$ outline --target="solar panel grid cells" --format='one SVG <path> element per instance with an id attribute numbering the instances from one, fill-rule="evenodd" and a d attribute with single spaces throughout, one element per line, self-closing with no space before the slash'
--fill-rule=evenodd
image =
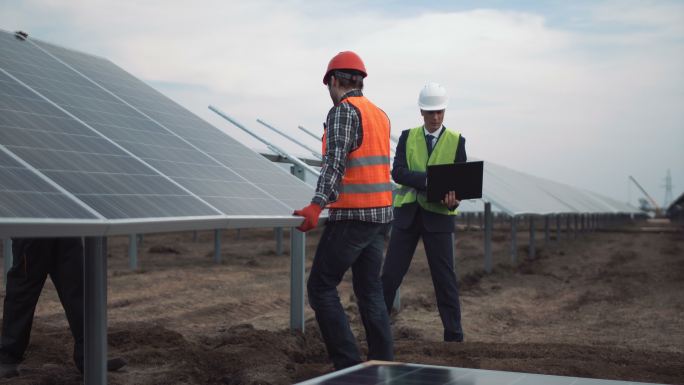
<path id="1" fill-rule="evenodd" d="M 108 218 L 172 217 L 214 215 L 218 213 L 131 156 L 111 142 L 40 97 L 5 74 L 0 73 L 0 81 L 11 86 L 0 90 L 0 105 L 4 108 L 0 120 L 3 129 L 0 133 L 0 143 L 80 199 Z M 82 77 L 58 70 L 37 67 L 28 63 L 23 63 L 15 59 L 34 60 L 55 68 L 67 68 L 52 59 L 47 61 L 34 52 L 30 55 L 26 44 L 0 38 L 0 51 L 19 54 L 0 58 L 0 67 L 38 91 L 62 102 L 61 107 L 91 119 L 103 116 L 81 106 L 88 99 L 69 93 L 86 91 L 93 97 L 102 90 L 86 86 Z M 124 110 L 125 104 L 109 102 L 107 107 L 111 110 L 103 115 L 116 116 Z M 53 79 L 61 77 L 69 78 L 69 83 Z M 138 122 L 147 121 L 136 117 L 130 117 Z M 17 106 L 16 99 L 22 100 Z M 14 45 L 11 50 L 6 45 Z M 28 72 L 37 70 L 38 74 Z"/>
<path id="2" fill-rule="evenodd" d="M 277 193 L 269 194 L 250 181 L 231 170 L 227 164 L 220 168 L 213 168 L 214 178 L 210 180 L 202 180 L 196 175 L 202 175 L 203 169 L 221 164 L 196 145 L 191 138 L 199 137 L 213 139 L 211 145 L 220 140 L 224 152 L 231 145 L 236 152 L 251 153 L 232 139 L 188 112 L 150 88 L 116 67 L 101 59 L 68 51 L 54 46 L 43 45 L 46 49 L 78 70 L 111 91 L 128 92 L 138 92 L 142 88 L 146 97 L 134 98 L 141 104 L 136 106 L 141 112 L 155 114 L 154 120 L 160 119 L 157 125 L 162 131 L 146 135 L 143 140 L 152 141 L 157 144 L 140 145 L 140 140 L 133 141 L 134 133 L 125 140 L 116 132 L 131 127 L 121 122 L 116 123 L 100 121 L 91 124 L 96 127 L 109 126 L 104 131 L 119 144 L 154 167 L 170 169 L 169 164 L 189 170 L 196 177 L 188 179 L 174 177 L 174 180 L 220 210 L 231 215 L 290 215 L 292 209 L 275 197 Z M 175 142 L 172 147 L 157 145 L 170 137 L 165 129 L 180 132 L 185 139 Z M 259 163 L 264 167 L 274 167 L 268 162 L 252 151 L 250 164 Z M 297 185 L 297 181 L 276 169 L 284 186 Z M 126 112 L 136 116 L 145 116 L 132 109 Z M 153 100 L 156 110 L 144 108 Z M 116 94 L 124 99 L 130 96 Z M 160 105 L 165 113 L 158 112 Z M 109 94 L 102 98 L 114 98 Z M 305 195 L 310 195 L 311 191 L 307 189 Z M 110 76 L 113 71 L 118 76 Z M 131 87 L 121 87 L 122 83 Z M 114 79 L 117 83 L 109 83 Z M 165 111 L 173 111 L 172 115 Z"/>
<path id="3" fill-rule="evenodd" d="M 35 173 L 21 165 L 4 152 L 0 150 L 0 217 L 9 218 L 85 218 L 94 219 L 95 217 L 79 206 L 75 202 L 39 177 Z"/>
<path id="4" fill-rule="evenodd" d="M 106 60 L 66 50 L 46 44 L 38 43 L 53 54 L 71 65 L 86 76 L 97 82 L 153 119 L 168 130 L 184 138 L 189 143 L 227 167 L 241 175 L 257 186 L 291 205 L 286 210 L 288 215 L 291 208 L 306 204 L 312 192 L 310 187 L 297 181 L 262 157 L 202 120 L 171 100 Z M 230 160 L 220 157 L 226 153 L 232 156 Z M 261 178 L 256 173 L 266 176 Z"/>

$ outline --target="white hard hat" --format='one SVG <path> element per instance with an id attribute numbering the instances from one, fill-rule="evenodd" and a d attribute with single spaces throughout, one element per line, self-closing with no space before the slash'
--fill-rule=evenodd
<path id="1" fill-rule="evenodd" d="M 421 110 L 430 111 L 437 111 L 446 109 L 448 103 L 448 99 L 446 89 L 438 83 L 430 82 L 424 86 L 419 95 L 418 104 Z"/>

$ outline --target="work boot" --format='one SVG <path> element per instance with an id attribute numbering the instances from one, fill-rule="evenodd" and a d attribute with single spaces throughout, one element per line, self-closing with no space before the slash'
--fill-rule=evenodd
<path id="1" fill-rule="evenodd" d="M 0 378 L 10 378 L 15 377 L 19 375 L 18 366 L 20 360 L 13 357 L 4 352 L 0 351 Z"/>
<path id="2" fill-rule="evenodd" d="M 127 365 L 127 360 L 126 362 L 123 358 L 117 357 L 116 358 L 110 359 L 107 360 L 107 371 L 112 372 L 112 371 L 116 371 L 122 368 Z M 76 364 L 77 368 L 81 374 L 84 374 L 84 369 L 82 361 L 81 363 Z"/>

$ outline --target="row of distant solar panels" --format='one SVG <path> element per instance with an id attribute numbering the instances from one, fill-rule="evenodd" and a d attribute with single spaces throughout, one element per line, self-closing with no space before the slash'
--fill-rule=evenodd
<path id="1" fill-rule="evenodd" d="M 105 59 L 69 50 L 31 39 L 20 39 L 11 33 L 0 31 L 0 218 L 101 219 L 167 218 L 209 216 L 290 216 L 294 208 L 304 206 L 311 197 L 311 188 L 256 153 L 204 121 Z"/>
<path id="2" fill-rule="evenodd" d="M 638 209 L 627 204 L 602 195 L 510 169 L 485 160 L 484 165 L 483 190 L 483 199 L 492 203 L 492 210 L 510 215 L 538 215 L 590 213 L 610 214 L 608 213 L 635 214 L 641 213 Z M 482 200 L 467 200 L 460 202 L 459 211 L 465 213 L 484 212 L 484 204 Z M 311 186 L 315 186 L 316 181 L 314 176 L 306 174 L 306 182 Z"/>

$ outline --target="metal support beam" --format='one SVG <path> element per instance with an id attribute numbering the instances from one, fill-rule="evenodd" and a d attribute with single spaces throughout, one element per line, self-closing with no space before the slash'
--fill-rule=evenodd
<path id="1" fill-rule="evenodd" d="M 530 259 L 533 259 L 535 256 L 536 247 L 535 242 L 535 232 L 534 217 L 530 215 L 529 220 L 529 233 L 530 237 L 528 255 Z"/>
<path id="2" fill-rule="evenodd" d="M 221 230 L 219 229 L 215 229 L 214 232 L 214 262 L 218 264 L 222 262 L 221 253 Z"/>
<path id="3" fill-rule="evenodd" d="M 93 384 L 102 385 L 107 384 L 107 292 L 107 271 L 106 248 L 106 238 L 100 237 L 86 237 L 85 242 L 84 271 L 84 351 L 85 355 L 84 368 L 84 384 L 89 385 Z"/>
<path id="4" fill-rule="evenodd" d="M 276 244 L 275 254 L 278 256 L 281 256 L 283 252 L 283 229 L 282 227 L 278 227 L 274 229 L 274 232 Z"/>
<path id="5" fill-rule="evenodd" d="M 512 216 L 510 220 L 511 232 L 511 243 L 510 250 L 511 258 L 511 262 L 514 266 L 517 262 L 517 223 L 518 219 L 516 216 Z"/>
<path id="6" fill-rule="evenodd" d="M 484 220 L 484 268 L 487 273 L 491 273 L 493 264 L 492 259 L 492 250 L 491 246 L 492 230 L 492 220 L 491 205 L 490 201 L 485 203 Z"/>
<path id="7" fill-rule="evenodd" d="M 453 258 L 452 262 L 453 262 L 454 271 L 456 271 L 457 250 L 456 246 L 457 242 L 457 230 L 455 226 L 452 234 L 453 246 Z"/>
<path id="8" fill-rule="evenodd" d="M 400 311 L 401 307 L 401 296 L 400 287 L 396 289 L 395 298 L 392 307 L 396 312 Z"/>
<path id="9" fill-rule="evenodd" d="M 550 238 L 550 232 L 549 217 L 550 216 L 546 215 L 544 217 L 544 233 L 545 231 L 544 245 L 547 246 L 549 242 Z"/>
<path id="10" fill-rule="evenodd" d="M 291 300 L 290 317 L 290 328 L 304 332 L 305 328 L 304 319 L 304 301 L 305 279 L 305 261 L 306 257 L 305 248 L 305 234 L 294 227 L 290 229 L 291 249 L 291 289 L 290 296 Z"/>
<path id="11" fill-rule="evenodd" d="M 11 268 L 13 263 L 12 242 L 11 238 L 3 239 L 3 251 L 4 269 L 3 271 L 4 275 L 4 279 L 3 281 L 6 288 L 7 280 L 7 273 Z"/>
<path id="12" fill-rule="evenodd" d="M 138 238 L 136 234 L 130 234 L 129 237 L 129 251 L 128 249 L 129 257 L 129 269 L 134 270 L 138 270 Z"/>

